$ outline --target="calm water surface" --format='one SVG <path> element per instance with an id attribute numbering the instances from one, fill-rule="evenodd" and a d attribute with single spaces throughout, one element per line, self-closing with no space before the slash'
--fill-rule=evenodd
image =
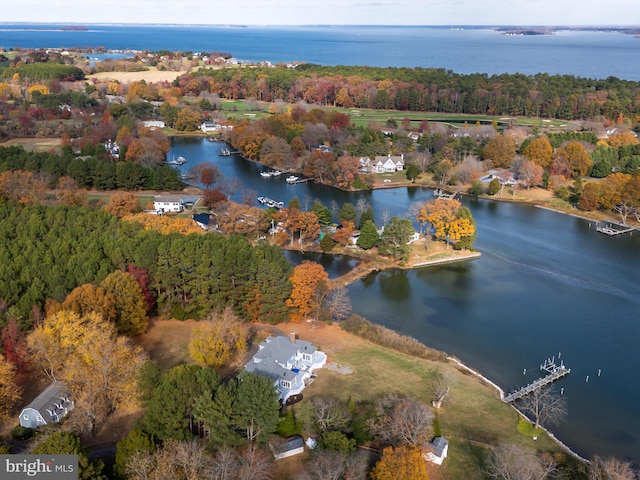
<path id="1" fill-rule="evenodd" d="M 431 67 L 448 69 L 458 73 L 482 73 L 567 74 L 591 78 L 604 78 L 611 76 L 631 80 L 640 80 L 640 71 L 635 60 L 640 54 L 640 39 L 625 34 L 585 31 L 560 31 L 553 35 L 533 36 L 509 36 L 483 27 L 473 28 L 350 26 L 261 27 L 234 28 L 215 26 L 89 25 L 87 31 L 64 31 L 55 25 L 21 24 L 0 24 L 0 47 L 40 48 L 45 47 L 104 47 L 109 49 L 162 50 L 201 52 L 228 52 L 240 60 L 260 62 L 267 60 L 273 63 L 294 61 L 327 65 L 363 65 L 385 67 Z"/>
<path id="2" fill-rule="evenodd" d="M 569 405 L 569 421 L 553 429 L 563 441 L 585 457 L 596 453 L 630 459 L 640 465 L 640 385 L 636 371 L 640 365 L 637 347 L 640 341 L 640 233 L 613 238 L 596 233 L 588 221 L 529 206 L 467 199 L 463 202 L 470 208 L 478 225 L 477 247 L 482 253 L 481 259 L 453 265 L 411 270 L 392 270 L 374 274 L 351 285 L 349 289 L 354 311 L 371 320 L 417 338 L 427 344 L 457 356 L 508 391 L 529 382 L 537 376 L 539 365 L 548 357 L 560 355 L 572 373 L 557 384 L 564 389 Z M 263 166 L 238 158 L 217 156 L 222 144 L 196 139 L 177 139 L 170 155 L 184 155 L 189 161 L 184 168 L 203 160 L 213 161 L 225 176 L 236 177 L 259 194 L 287 202 L 296 195 L 305 204 L 318 197 L 328 207 L 333 199 L 339 204 L 364 198 L 372 205 L 378 218 L 384 208 L 392 214 L 405 215 L 410 204 L 432 198 L 430 189 L 392 189 L 358 193 L 346 193 L 312 184 L 287 185 L 282 178 L 264 179 L 258 175 Z M 353 260 L 323 259 L 332 278 L 353 267 Z"/>

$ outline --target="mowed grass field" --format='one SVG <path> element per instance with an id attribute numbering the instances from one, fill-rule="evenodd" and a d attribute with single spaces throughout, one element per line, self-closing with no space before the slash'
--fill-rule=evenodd
<path id="1" fill-rule="evenodd" d="M 449 397 L 438 412 L 442 434 L 450 440 L 449 457 L 439 470 L 443 478 L 458 480 L 479 480 L 483 478 L 484 462 L 490 448 L 502 442 L 519 444 L 527 448 L 543 451 L 561 451 L 559 446 L 543 433 L 536 440 L 517 432 L 518 413 L 512 408 L 501 401 L 495 388 L 453 363 L 436 362 L 417 358 L 382 347 L 344 331 L 336 324 L 278 324 L 275 331 L 295 332 L 300 339 L 312 342 L 328 355 L 328 362 L 343 368 L 324 368 L 319 371 L 317 378 L 303 393 L 306 400 L 315 396 L 333 396 L 345 401 L 352 399 L 357 402 L 371 403 L 387 393 L 395 393 L 418 399 L 427 404 L 431 404 L 435 384 L 443 378 L 450 387 Z M 178 364 L 192 363 L 186 347 L 194 321 L 155 320 L 149 332 L 136 338 L 136 342 L 145 348 L 151 357 L 166 369 Z M 252 325 L 253 330 L 270 329 L 263 334 L 253 335 L 257 343 L 265 337 L 272 327 L 264 325 Z M 235 367 L 239 370 L 250 354 L 236 362 Z"/>

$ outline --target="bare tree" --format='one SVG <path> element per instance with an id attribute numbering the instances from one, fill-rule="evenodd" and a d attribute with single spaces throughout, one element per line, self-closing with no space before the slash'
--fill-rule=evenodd
<path id="1" fill-rule="evenodd" d="M 381 218 L 383 226 L 384 225 L 386 225 L 390 217 L 390 213 L 388 209 L 383 209 L 381 213 Z"/>
<path id="2" fill-rule="evenodd" d="M 352 308 L 350 300 L 348 296 L 348 291 L 345 287 L 332 289 L 328 296 L 327 305 L 327 312 L 332 321 L 343 321 L 349 318 L 352 312 Z"/>
<path id="3" fill-rule="evenodd" d="M 450 386 L 448 381 L 443 378 L 440 378 L 433 388 L 434 398 L 432 402 L 432 406 L 438 410 L 445 401 L 449 395 L 450 390 Z"/>
<path id="4" fill-rule="evenodd" d="M 224 177 L 221 182 L 222 188 L 226 195 L 229 200 L 235 192 L 242 188 L 242 182 L 236 177 Z"/>
<path id="5" fill-rule="evenodd" d="M 212 460 L 210 474 L 209 478 L 212 480 L 236 480 L 236 474 L 239 464 L 238 458 L 235 450 L 229 447 L 224 447 L 218 450 Z"/>
<path id="6" fill-rule="evenodd" d="M 534 422 L 534 427 L 537 429 L 541 425 L 557 424 L 564 420 L 567 414 L 567 405 L 565 397 L 558 395 L 552 386 L 547 388 L 540 388 L 535 390 L 517 402 L 518 408 L 526 414 L 532 417 Z"/>
<path id="7" fill-rule="evenodd" d="M 258 449 L 254 445 L 250 445 L 248 448 L 238 454 L 239 466 L 235 478 L 239 480 L 246 480 L 263 479 L 268 480 L 272 478 L 273 466 L 273 462 L 270 456 L 266 454 L 263 450 Z"/>
<path id="8" fill-rule="evenodd" d="M 412 154 L 411 154 L 409 159 L 411 163 L 415 164 L 419 168 L 421 173 L 425 173 L 434 162 L 432 155 L 428 152 L 417 152 Z"/>
<path id="9" fill-rule="evenodd" d="M 554 458 L 548 454 L 544 454 L 540 456 L 519 446 L 511 444 L 501 444 L 492 451 L 487 460 L 487 477 L 498 480 L 543 480 L 548 478 L 556 469 L 556 464 Z"/>
<path id="10" fill-rule="evenodd" d="M 322 451 L 312 456 L 311 460 L 307 463 L 307 471 L 297 477 L 300 480 L 341 480 L 345 471 L 345 461 L 346 455 L 342 451 Z"/>
<path id="11" fill-rule="evenodd" d="M 351 421 L 352 416 L 347 406 L 335 397 L 317 397 L 312 400 L 312 403 L 315 415 L 315 422 L 320 432 L 325 432 L 331 430 L 344 430 Z"/>
<path id="12" fill-rule="evenodd" d="M 376 404 L 376 414 L 369 421 L 369 427 L 383 445 L 399 446 L 404 444 L 421 445 L 427 441 L 431 433 L 434 415 L 428 406 L 416 400 L 392 395 L 387 395 Z"/>
<path id="13" fill-rule="evenodd" d="M 632 468 L 631 463 L 613 458 L 604 458 L 597 456 L 590 463 L 588 471 L 588 476 L 589 480 L 636 480 L 640 477 L 637 472 Z"/>

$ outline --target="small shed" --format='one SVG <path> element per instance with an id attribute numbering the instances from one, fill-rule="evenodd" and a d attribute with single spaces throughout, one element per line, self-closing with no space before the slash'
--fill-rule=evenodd
<path id="1" fill-rule="evenodd" d="M 274 456 L 275 460 L 278 460 L 297 455 L 303 453 L 305 444 L 303 438 L 299 435 L 295 435 L 286 439 L 279 439 L 279 441 L 273 441 L 269 443 L 269 447 Z"/>
<path id="2" fill-rule="evenodd" d="M 50 385 L 33 400 L 28 406 L 24 408 L 20 414 L 20 424 L 22 427 L 35 429 L 35 428 L 52 423 L 58 423 L 74 406 L 73 402 L 70 398 L 70 391 L 62 384 L 55 382 Z"/>
<path id="3" fill-rule="evenodd" d="M 429 450 L 426 454 L 426 460 L 438 465 L 441 465 L 448 454 L 448 447 L 449 441 L 445 438 L 440 436 L 436 436 L 428 445 Z"/>

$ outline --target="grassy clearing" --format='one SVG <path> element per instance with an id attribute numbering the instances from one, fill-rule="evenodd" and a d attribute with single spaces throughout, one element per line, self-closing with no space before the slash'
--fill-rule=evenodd
<path id="1" fill-rule="evenodd" d="M 60 150 L 61 146 L 59 138 L 14 138 L 2 143 L 2 146 L 10 146 L 15 145 L 23 147 L 25 151 L 47 152 Z"/>
<path id="2" fill-rule="evenodd" d="M 361 340 L 357 347 L 340 351 L 331 360 L 354 369 L 353 373 L 345 375 L 324 369 L 319 373 L 318 378 L 305 392 L 306 397 L 317 395 L 338 397 L 346 401 L 350 398 L 360 402 L 372 402 L 382 395 L 393 392 L 417 398 L 428 403 L 433 397 L 433 388 L 438 379 L 445 378 L 451 386 L 450 401 L 444 404 L 439 413 L 440 428 L 444 436 L 451 440 L 449 457 L 443 466 L 443 477 L 451 479 L 481 479 L 486 453 L 490 447 L 502 442 L 517 443 L 533 449 L 558 451 L 558 446 L 544 434 L 536 441 L 519 433 L 517 427 L 518 415 L 510 406 L 501 402 L 495 389 L 464 371 L 459 370 L 453 365 L 414 358 Z"/>
<path id="3" fill-rule="evenodd" d="M 559 447 L 543 433 L 534 441 L 531 436 L 520 433 L 518 429 L 518 415 L 514 409 L 500 401 L 497 391 L 477 377 L 453 364 L 416 358 L 376 345 L 344 331 L 336 325 L 285 324 L 274 327 L 255 325 L 254 341 L 259 342 L 275 328 L 284 331 L 295 331 L 299 338 L 309 341 L 327 353 L 330 361 L 350 368 L 353 372 L 345 375 L 326 368 L 319 371 L 317 379 L 303 392 L 306 399 L 316 396 L 334 396 L 345 401 L 352 399 L 358 402 L 372 403 L 386 393 L 396 393 L 416 398 L 428 404 L 433 398 L 433 387 L 442 378 L 450 385 L 450 396 L 438 412 L 441 433 L 450 440 L 449 459 L 433 473 L 439 478 L 458 480 L 480 480 L 483 476 L 484 462 L 489 449 L 501 442 L 516 443 L 538 451 L 560 451 Z M 139 336 L 135 339 L 161 367 L 167 369 L 179 364 L 191 363 L 186 346 L 195 321 L 156 320 L 148 333 Z M 299 471 L 301 459 L 278 464 L 279 478 L 293 478 L 293 472 Z"/>

